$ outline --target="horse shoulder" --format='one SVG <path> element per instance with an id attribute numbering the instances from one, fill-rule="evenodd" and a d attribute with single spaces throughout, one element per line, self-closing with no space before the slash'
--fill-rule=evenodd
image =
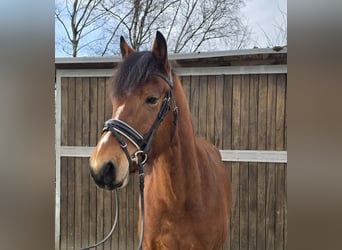
<path id="1" fill-rule="evenodd" d="M 199 159 L 203 160 L 207 160 L 213 163 L 216 165 L 215 163 L 219 164 L 222 163 L 221 155 L 218 149 L 213 145 L 203 138 L 196 138 L 197 156 Z M 202 159 L 205 158 L 207 159 Z"/>

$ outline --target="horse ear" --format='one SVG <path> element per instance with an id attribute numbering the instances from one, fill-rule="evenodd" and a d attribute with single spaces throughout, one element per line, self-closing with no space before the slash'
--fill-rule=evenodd
<path id="1" fill-rule="evenodd" d="M 121 36 L 120 39 L 120 46 L 121 54 L 123 59 L 127 58 L 129 55 L 135 52 L 135 50 L 128 45 L 123 36 Z"/>
<path id="2" fill-rule="evenodd" d="M 165 39 L 163 35 L 158 31 L 157 30 L 155 40 L 153 44 L 152 51 L 153 56 L 163 65 L 166 65 L 168 59 L 167 50 L 167 44 Z"/>

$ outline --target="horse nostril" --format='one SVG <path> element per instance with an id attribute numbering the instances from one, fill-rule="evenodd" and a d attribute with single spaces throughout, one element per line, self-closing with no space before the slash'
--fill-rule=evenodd
<path id="1" fill-rule="evenodd" d="M 105 185 L 109 185 L 115 180 L 116 176 L 116 172 L 114 164 L 112 162 L 108 162 L 103 168 L 101 172 L 101 175 L 103 179 L 103 181 Z"/>

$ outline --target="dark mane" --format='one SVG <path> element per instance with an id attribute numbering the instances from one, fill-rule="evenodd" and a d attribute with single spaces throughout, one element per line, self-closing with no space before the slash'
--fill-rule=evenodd
<path id="1" fill-rule="evenodd" d="M 144 83 L 152 73 L 156 71 L 158 67 L 158 62 L 153 56 L 151 52 L 146 51 L 142 52 L 137 52 L 130 55 L 122 62 L 113 78 L 112 89 L 112 95 L 119 98 L 123 96 Z"/>

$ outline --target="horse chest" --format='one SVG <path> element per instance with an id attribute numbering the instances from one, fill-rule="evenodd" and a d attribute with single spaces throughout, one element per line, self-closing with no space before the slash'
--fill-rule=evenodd
<path id="1" fill-rule="evenodd" d="M 174 221 L 168 218 L 156 218 L 155 222 L 145 228 L 146 232 L 144 242 L 146 243 L 146 247 L 144 249 L 158 250 L 165 249 L 181 250 L 186 249 L 199 250 L 212 249 L 212 247 L 208 246 L 208 242 L 205 235 L 199 227 L 197 229 L 194 222 L 186 218 L 178 217 L 180 218 L 174 217 Z"/>

